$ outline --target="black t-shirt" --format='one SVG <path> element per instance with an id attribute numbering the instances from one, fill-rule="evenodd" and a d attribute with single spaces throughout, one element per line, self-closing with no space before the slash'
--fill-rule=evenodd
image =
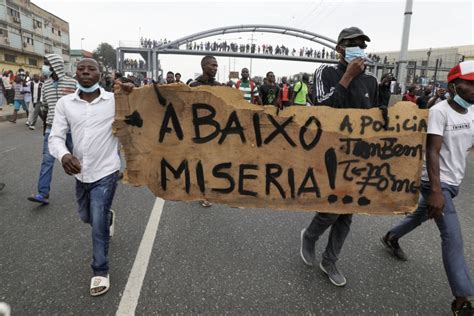
<path id="1" fill-rule="evenodd" d="M 259 94 L 260 93 L 263 105 L 277 105 L 276 101 L 277 101 L 278 96 L 280 88 L 276 85 L 271 85 L 265 84 L 267 85 L 261 85 Z"/>
<path id="2" fill-rule="evenodd" d="M 193 81 L 188 85 L 191 87 L 195 87 L 203 85 L 214 86 L 220 86 L 221 84 L 213 78 L 208 79 L 210 80 L 205 80 L 202 75 L 200 76 L 199 76 Z"/>

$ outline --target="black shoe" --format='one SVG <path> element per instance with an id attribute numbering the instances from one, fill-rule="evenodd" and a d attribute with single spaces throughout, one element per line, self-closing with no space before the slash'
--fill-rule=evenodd
<path id="1" fill-rule="evenodd" d="M 467 301 L 463 303 L 460 307 L 456 308 L 455 309 L 456 301 L 454 300 L 451 305 L 451 309 L 453 313 L 454 316 L 473 316 L 474 314 L 474 310 L 472 306 L 471 302 Z"/>
<path id="2" fill-rule="evenodd" d="M 5 187 L 5 183 L 0 183 L 0 190 L 1 192 L 4 188 Z"/>
<path id="3" fill-rule="evenodd" d="M 305 235 L 306 229 L 302 229 L 301 233 L 300 254 L 302 259 L 305 264 L 309 266 L 313 266 L 315 261 L 315 242 L 312 241 L 308 239 Z"/>
<path id="4" fill-rule="evenodd" d="M 389 233 L 388 233 L 380 239 L 383 245 L 398 259 L 402 261 L 407 261 L 407 257 L 403 250 L 401 248 L 398 242 L 398 239 L 393 238 L 389 238 Z"/>

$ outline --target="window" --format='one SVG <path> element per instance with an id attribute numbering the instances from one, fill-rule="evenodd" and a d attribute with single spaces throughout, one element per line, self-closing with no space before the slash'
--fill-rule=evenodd
<path id="1" fill-rule="evenodd" d="M 48 44 L 45 44 L 45 52 L 48 53 L 52 53 L 53 51 L 52 45 Z"/>
<path id="2" fill-rule="evenodd" d="M 62 49 L 62 54 L 65 55 L 69 55 L 69 50 L 67 49 Z"/>
<path id="3" fill-rule="evenodd" d="M 61 36 L 61 32 L 62 31 L 58 30 L 58 35 Z"/>
<path id="4" fill-rule="evenodd" d="M 37 59 L 33 58 L 29 58 L 28 61 L 29 65 L 36 66 L 37 66 Z"/>
<path id="5" fill-rule="evenodd" d="M 52 29 L 52 34 L 56 33 L 55 32 L 55 29 L 53 27 Z"/>
<path id="6" fill-rule="evenodd" d="M 7 62 L 11 62 L 15 63 L 16 61 L 16 56 L 14 55 L 9 54 L 5 54 L 5 61 Z"/>
<path id="7" fill-rule="evenodd" d="M 33 20 L 33 24 L 34 28 L 42 28 L 42 25 L 41 21 L 35 20 Z"/>
<path id="8" fill-rule="evenodd" d="M 13 17 L 16 18 L 20 19 L 20 15 L 19 11 L 16 10 L 12 8 L 8 7 L 7 12 L 9 13 L 7 14 Z"/>
<path id="9" fill-rule="evenodd" d="M 34 42 L 32 38 L 25 37 L 25 43 L 32 45 L 34 44 Z"/>
<path id="10" fill-rule="evenodd" d="M 0 37 L 8 37 L 8 31 L 5 29 L 0 28 Z"/>

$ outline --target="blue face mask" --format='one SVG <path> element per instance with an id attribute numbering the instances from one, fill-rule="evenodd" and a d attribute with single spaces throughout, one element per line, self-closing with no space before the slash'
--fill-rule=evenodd
<path id="1" fill-rule="evenodd" d="M 42 74 L 47 78 L 49 78 L 50 77 L 52 73 L 50 68 L 51 67 L 47 65 L 43 65 L 42 68 Z"/>
<path id="2" fill-rule="evenodd" d="M 99 83 L 97 83 L 90 87 L 84 87 L 78 83 L 77 82 L 76 86 L 81 92 L 90 93 L 95 92 L 98 88 L 99 90 Z"/>
<path id="3" fill-rule="evenodd" d="M 453 99 L 454 103 L 455 102 L 463 108 L 467 110 L 472 104 L 468 102 L 459 96 L 456 90 L 456 86 L 454 84 L 454 90 L 456 94 L 455 95 Z"/>
<path id="4" fill-rule="evenodd" d="M 364 58 L 366 56 L 365 54 L 364 49 L 361 48 L 357 46 L 355 47 L 346 47 L 345 50 L 345 59 L 347 63 L 349 63 L 355 59 L 360 57 Z"/>

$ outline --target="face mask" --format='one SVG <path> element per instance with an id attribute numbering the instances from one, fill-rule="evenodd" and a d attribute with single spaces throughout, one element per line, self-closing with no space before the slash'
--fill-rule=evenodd
<path id="1" fill-rule="evenodd" d="M 347 63 L 349 63 L 355 59 L 360 57 L 364 58 L 365 57 L 365 53 L 363 48 L 362 50 L 361 48 L 357 46 L 355 47 L 346 47 L 345 50 L 345 59 Z"/>
<path id="2" fill-rule="evenodd" d="M 456 90 L 456 86 L 454 84 L 454 90 L 456 94 L 455 95 L 453 99 L 454 103 L 455 102 L 463 108 L 467 110 L 472 104 L 468 102 L 462 98 L 458 95 Z"/>
<path id="3" fill-rule="evenodd" d="M 46 65 L 43 65 L 42 68 L 42 74 L 47 78 L 49 78 L 51 76 L 52 72 L 50 69 L 50 66 Z"/>
<path id="4" fill-rule="evenodd" d="M 90 87 L 84 87 L 78 83 L 77 83 L 76 87 L 81 91 L 86 93 L 90 93 L 95 92 L 98 88 L 99 90 L 99 83 L 97 83 Z"/>

